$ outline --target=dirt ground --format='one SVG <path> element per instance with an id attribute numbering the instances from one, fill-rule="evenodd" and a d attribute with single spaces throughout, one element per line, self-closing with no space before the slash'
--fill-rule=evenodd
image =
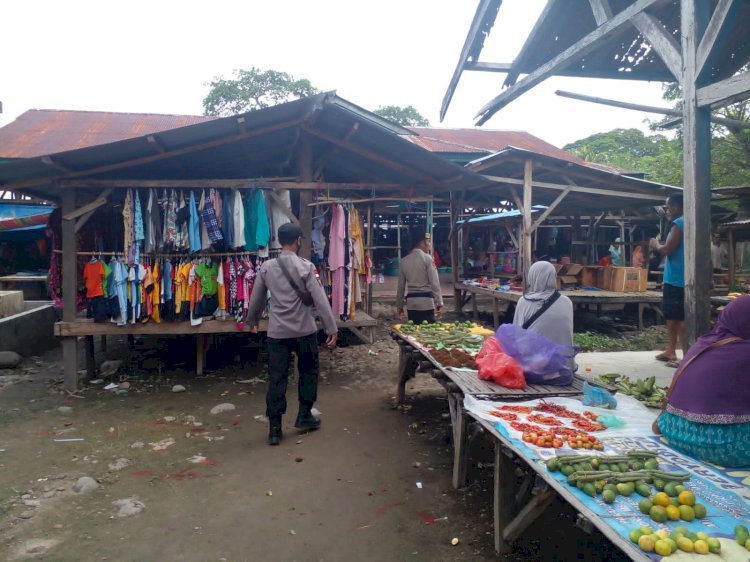
<path id="1" fill-rule="evenodd" d="M 408 385 L 408 404 L 397 409 L 394 400 L 397 348 L 381 327 L 377 344 L 352 344 L 321 355 L 322 371 L 318 404 L 323 428 L 303 435 L 292 428 L 296 411 L 296 389 L 290 384 L 288 413 L 284 420 L 284 439 L 280 447 L 267 447 L 264 399 L 265 386 L 262 362 L 250 336 L 229 337 L 208 354 L 208 375 L 199 378 L 191 375 L 194 339 L 143 339 L 131 351 L 124 337 L 109 341 L 108 351 L 97 358 L 123 360 L 115 382 L 126 379 L 130 386 L 116 391 L 88 384 L 78 397 L 63 393 L 60 349 L 24 361 L 0 386 L 0 560 L 230 561 L 449 560 L 627 560 L 601 534 L 584 532 L 575 526 L 576 514 L 561 501 L 556 503 L 520 538 L 514 554 L 500 558 L 494 554 L 492 528 L 492 443 L 482 434 L 472 442 L 470 484 L 460 491 L 451 487 L 452 448 L 445 391 L 424 374 Z M 113 501 L 132 498 L 145 507 L 140 513 L 121 518 Z M 73 486 L 83 476 L 93 477 L 100 486 L 89 493 L 74 493 Z M 213 415 L 210 410 L 220 404 L 232 404 L 235 409 Z M 171 392 L 174 384 L 184 385 L 185 392 Z"/>

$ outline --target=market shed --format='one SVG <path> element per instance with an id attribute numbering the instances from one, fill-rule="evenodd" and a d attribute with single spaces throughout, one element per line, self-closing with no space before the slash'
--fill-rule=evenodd
<path id="1" fill-rule="evenodd" d="M 745 68 L 750 59 L 750 3 L 740 0 L 549 0 L 515 59 L 511 63 L 479 61 L 485 41 L 501 11 L 502 0 L 480 0 L 441 107 L 441 119 L 445 114 L 463 72 L 468 70 L 505 73 L 504 90 L 479 109 L 477 118 L 480 125 L 521 95 L 551 76 L 563 76 L 675 82 L 682 88 L 682 109 L 685 201 L 685 279 L 686 335 L 689 343 L 708 330 L 710 315 L 710 271 L 703 266 L 710 258 L 709 244 L 711 184 L 710 171 L 711 110 L 750 97 L 750 73 Z"/>
<path id="2" fill-rule="evenodd" d="M 523 276 L 531 265 L 532 251 L 532 236 L 539 226 L 554 215 L 569 217 L 572 222 L 574 244 L 590 247 L 596 243 L 592 235 L 603 220 L 615 221 L 621 228 L 621 244 L 625 245 L 625 221 L 641 218 L 656 224 L 659 218 L 652 208 L 662 205 L 669 194 L 679 192 L 679 188 L 653 182 L 580 161 L 569 155 L 558 157 L 510 146 L 494 154 L 470 163 L 467 168 L 487 180 L 483 185 L 462 191 L 460 207 L 480 208 L 498 200 L 513 204 L 522 216 L 519 245 Z M 582 217 L 589 219 L 589 235 L 587 240 L 580 239 Z M 545 207 L 532 221 L 532 212 L 536 205 Z"/>
<path id="3" fill-rule="evenodd" d="M 182 127 L 145 134 L 113 142 L 31 157 L 4 158 L 0 163 L 0 188 L 42 198 L 59 204 L 62 215 L 62 239 L 61 244 L 63 297 L 76 294 L 78 273 L 77 256 L 107 253 L 114 248 L 76 247 L 76 237 L 94 215 L 120 209 L 130 190 L 207 189 L 263 190 L 290 220 L 298 223 L 310 233 L 314 211 L 321 203 L 330 205 L 355 202 L 366 205 L 366 229 L 371 230 L 373 205 L 384 201 L 431 200 L 434 194 L 470 188 L 483 180 L 479 176 L 404 139 L 412 132 L 370 113 L 330 92 L 238 116 L 207 120 Z M 56 333 L 62 337 L 66 388 L 73 389 L 78 385 L 76 337 L 115 333 L 142 334 L 198 334 L 198 370 L 201 366 L 205 335 L 239 331 L 234 322 L 209 322 L 196 329 L 182 323 L 108 325 L 82 321 L 77 315 L 75 298 L 63 298 L 63 321 L 56 326 Z M 123 238 L 116 223 L 103 232 L 116 242 Z M 306 237 L 302 255 L 311 256 L 310 239 Z"/>

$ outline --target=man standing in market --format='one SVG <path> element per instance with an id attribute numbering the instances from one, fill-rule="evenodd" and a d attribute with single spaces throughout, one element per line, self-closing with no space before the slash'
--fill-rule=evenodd
<path id="1" fill-rule="evenodd" d="M 649 246 L 652 251 L 666 257 L 663 279 L 663 298 L 662 311 L 667 326 L 668 338 L 667 349 L 656 356 L 656 360 L 665 361 L 669 367 L 675 368 L 679 365 L 676 354 L 676 350 L 678 339 L 683 349 L 683 358 L 687 351 L 684 322 L 684 241 L 683 196 L 679 194 L 673 194 L 666 200 L 666 213 L 672 224 L 666 241 L 662 244 L 655 239 L 650 239 Z"/>
<path id="2" fill-rule="evenodd" d="M 400 272 L 396 300 L 399 318 L 404 319 L 404 307 L 408 315 L 408 319 L 416 324 L 420 324 L 424 321 L 433 323 L 442 315 L 443 302 L 437 270 L 430 254 L 431 235 L 427 233 L 422 233 L 412 236 L 412 251 L 400 261 Z M 408 286 L 408 293 L 405 294 Z"/>
<path id="3" fill-rule="evenodd" d="M 299 375 L 299 411 L 294 426 L 299 429 L 310 430 L 319 429 L 321 422 L 311 412 L 317 397 L 319 366 L 317 334 L 318 330 L 314 310 L 318 312 L 327 336 L 326 347 L 331 350 L 335 348 L 337 340 L 337 327 L 335 318 L 322 286 L 318 280 L 313 264 L 297 255 L 303 236 L 301 228 L 292 222 L 279 227 L 277 240 L 282 246 L 280 255 L 276 258 L 265 262 L 256 277 L 248 310 L 247 319 L 251 332 L 257 333 L 257 326 L 266 302 L 267 290 L 271 293 L 267 338 L 269 379 L 266 401 L 269 424 L 268 445 L 278 445 L 282 437 L 282 417 L 287 410 L 286 393 L 291 354 L 296 353 Z"/>

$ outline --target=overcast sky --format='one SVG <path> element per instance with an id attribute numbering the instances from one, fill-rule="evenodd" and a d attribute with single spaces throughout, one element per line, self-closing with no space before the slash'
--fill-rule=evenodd
<path id="1" fill-rule="evenodd" d="M 230 75 L 233 69 L 256 67 L 288 72 L 296 78 L 307 78 L 320 90 L 336 90 L 340 96 L 371 111 L 381 105 L 414 105 L 434 126 L 471 127 L 478 109 L 500 92 L 505 74 L 464 73 L 444 122 L 439 124 L 439 109 L 477 5 L 477 0 L 382 0 L 374 3 L 354 0 L 201 0 L 108 0 L 3 0 L 0 6 L 0 99 L 3 103 L 0 126 L 5 125 L 28 109 L 68 109 L 144 113 L 200 114 L 209 79 L 217 75 Z M 643 120 L 651 115 L 560 98 L 552 92 L 559 89 L 653 105 L 663 105 L 660 83 L 555 78 L 543 83 L 496 114 L 483 128 L 525 130 L 558 146 L 613 128 L 637 127 L 646 130 Z M 490 62 L 512 62 L 542 8 L 545 0 L 505 0 L 480 60 Z"/>

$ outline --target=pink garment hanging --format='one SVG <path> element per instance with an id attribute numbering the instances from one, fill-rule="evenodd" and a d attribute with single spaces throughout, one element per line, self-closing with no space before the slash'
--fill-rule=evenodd
<path id="1" fill-rule="evenodd" d="M 346 280 L 345 258 L 346 244 L 344 208 L 340 205 L 334 205 L 332 209 L 332 215 L 329 236 L 329 255 L 328 259 L 329 265 L 332 275 L 332 308 L 335 316 L 339 316 L 343 315 L 345 311 L 345 299 L 344 288 Z"/>

